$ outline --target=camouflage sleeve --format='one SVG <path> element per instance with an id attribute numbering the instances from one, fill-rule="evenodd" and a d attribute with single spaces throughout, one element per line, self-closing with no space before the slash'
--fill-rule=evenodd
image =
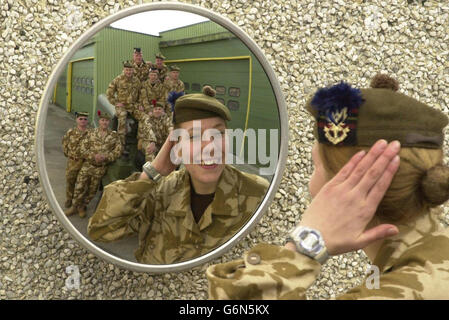
<path id="1" fill-rule="evenodd" d="M 178 91 L 185 91 L 185 86 L 183 81 L 180 81 L 181 85 L 180 86 L 180 90 Z"/>
<path id="2" fill-rule="evenodd" d="M 149 110 L 150 106 L 148 100 L 147 94 L 147 90 L 145 85 L 142 85 L 139 100 L 139 105 L 143 106 L 146 111 Z"/>
<path id="3" fill-rule="evenodd" d="M 121 143 L 119 135 L 114 131 L 112 133 L 114 137 L 115 141 L 115 146 L 113 150 L 106 156 L 106 160 L 104 160 L 108 163 L 110 163 L 114 161 L 120 157 L 123 151 L 123 147 Z"/>
<path id="4" fill-rule="evenodd" d="M 82 158 L 92 163 L 96 163 L 95 160 L 95 154 L 91 151 L 90 144 L 90 138 L 91 132 L 88 132 L 82 140 L 81 139 L 80 146 L 80 153 Z"/>
<path id="5" fill-rule="evenodd" d="M 147 124 L 146 125 L 142 133 L 141 139 L 143 140 L 141 141 L 157 142 L 156 136 L 154 133 L 154 132 L 151 127 Z"/>
<path id="6" fill-rule="evenodd" d="M 71 130 L 71 129 L 63 136 L 62 143 L 63 152 L 65 157 L 68 157 L 68 150 L 69 138 Z"/>
<path id="7" fill-rule="evenodd" d="M 305 294 L 306 290 L 311 286 L 316 279 L 320 271 L 321 266 L 317 261 L 298 253 L 292 251 L 283 247 L 267 244 L 258 244 L 245 254 L 244 259 L 211 266 L 207 269 L 206 273 L 209 283 L 209 299 L 231 299 L 236 300 L 247 299 L 306 299 Z"/>
<path id="8" fill-rule="evenodd" d="M 117 83 L 117 78 L 115 78 L 109 85 L 107 90 L 106 93 L 107 98 L 110 103 L 115 106 L 116 102 L 116 99 L 115 94 L 117 90 L 116 81 Z"/>
<path id="9" fill-rule="evenodd" d="M 135 84 L 135 89 L 133 91 L 133 99 L 132 97 L 133 104 L 138 104 L 139 102 L 139 98 L 141 90 L 142 85 L 139 79 L 136 79 Z"/>
<path id="10" fill-rule="evenodd" d="M 101 200 L 94 214 L 89 220 L 87 229 L 89 237 L 96 241 L 108 242 L 121 239 L 139 231 L 141 223 L 149 223 L 147 220 L 154 210 L 154 202 L 153 194 L 156 184 L 150 180 L 138 180 L 140 173 L 135 173 L 124 180 L 120 180 L 113 182 L 105 187 Z"/>

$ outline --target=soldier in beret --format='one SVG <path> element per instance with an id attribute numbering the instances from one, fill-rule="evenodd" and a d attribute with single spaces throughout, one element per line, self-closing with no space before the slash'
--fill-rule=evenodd
<path id="1" fill-rule="evenodd" d="M 158 72 L 158 76 L 161 83 L 165 83 L 164 82 L 168 74 L 168 67 L 164 64 L 164 60 L 166 60 L 166 58 L 167 57 L 163 56 L 160 52 L 155 55 L 155 63 L 150 65 L 150 69 L 156 69 Z"/>
<path id="2" fill-rule="evenodd" d="M 168 78 L 165 80 L 164 85 L 166 89 L 167 95 L 171 92 L 184 92 L 185 89 L 184 84 L 179 78 L 180 68 L 172 64 L 169 68 L 170 72 Z M 171 109 L 167 109 L 166 111 L 170 116 L 171 114 Z"/>
<path id="3" fill-rule="evenodd" d="M 153 101 L 166 101 L 167 97 L 167 92 L 165 86 L 159 81 L 158 76 L 158 71 L 155 69 L 151 69 L 149 73 L 149 78 L 143 83 L 141 88 L 139 105 L 140 111 L 142 111 L 147 115 L 153 107 Z"/>
<path id="4" fill-rule="evenodd" d="M 116 115 L 118 120 L 118 125 L 117 132 L 120 137 L 120 140 L 123 146 L 125 146 L 126 126 L 126 120 L 128 113 L 135 117 L 139 117 L 137 104 L 138 104 L 139 95 L 141 84 L 139 79 L 134 74 L 134 69 L 132 63 L 125 61 L 123 64 L 123 73 L 115 78 L 109 85 L 106 94 L 110 103 L 115 106 Z"/>
<path id="5" fill-rule="evenodd" d="M 85 138 L 81 141 L 80 152 L 81 156 L 84 161 L 77 178 L 74 191 L 72 206 L 65 214 L 68 216 L 78 213 L 81 218 L 86 217 L 86 207 L 95 195 L 102 179 L 107 169 L 107 165 L 115 161 L 122 154 L 122 146 L 117 132 L 113 131 L 109 129 L 110 117 L 107 113 L 101 113 L 99 110 L 99 127 L 89 131 Z"/>
<path id="6" fill-rule="evenodd" d="M 149 68 L 149 62 L 144 61 L 142 56 L 142 52 L 141 48 L 134 48 L 132 65 L 134 70 L 135 75 L 142 83 L 148 79 Z"/>
<path id="7" fill-rule="evenodd" d="M 437 219 L 438 206 L 449 199 L 449 168 L 443 164 L 443 129 L 449 121 L 443 113 L 397 91 L 397 81 L 385 75 L 378 75 L 373 80 L 370 89 L 357 89 L 344 82 L 331 87 L 318 90 L 306 107 L 316 120 L 314 131 L 316 141 L 312 153 L 315 169 L 309 184 L 313 202 L 303 214 L 300 224 L 287 235 L 285 247 L 259 243 L 246 253 L 242 260 L 212 266 L 207 269 L 210 299 L 305 299 L 305 292 L 314 282 L 328 256 L 363 249 L 379 272 L 380 279 L 368 281 L 337 298 L 342 299 L 449 299 L 449 230 L 442 228 Z"/>
<path id="8" fill-rule="evenodd" d="M 165 108 L 165 103 L 153 100 L 154 105 L 151 111 L 147 113 L 139 123 L 138 138 L 138 150 L 141 150 L 145 156 L 145 161 L 152 162 L 166 140 L 169 134 L 172 130 L 172 125 L 171 118 L 164 112 Z"/>
<path id="9" fill-rule="evenodd" d="M 203 93 L 184 95 L 175 101 L 174 127 L 184 134 L 178 142 L 167 139 L 153 162 L 143 165 L 144 172 L 134 174 L 124 180 L 116 181 L 105 187 L 102 198 L 93 217 L 89 220 L 88 229 L 89 237 L 96 241 L 114 241 L 135 233 L 139 233 L 139 244 L 135 254 L 136 258 L 140 263 L 153 264 L 169 264 L 188 260 L 204 254 L 224 243 L 246 224 L 264 198 L 268 185 L 268 181 L 258 176 L 241 172 L 233 167 L 224 163 L 225 130 L 231 118 L 229 110 L 215 98 L 215 90 L 206 86 Z M 177 163 L 171 162 L 170 151 L 177 145 L 181 148 L 184 168 L 176 171 Z M 201 124 L 201 134 L 210 129 L 220 132 L 221 138 L 202 142 L 198 127 L 194 128 L 194 122 Z M 197 152 L 202 153 L 214 143 L 222 146 L 221 153 L 210 152 L 209 156 L 196 158 L 199 163 L 193 163 Z M 194 144 L 199 144 L 201 150 L 195 150 Z M 194 150 L 190 154 L 186 150 Z"/>
<path id="10" fill-rule="evenodd" d="M 63 154 L 67 157 L 66 178 L 66 197 L 65 208 L 68 208 L 72 206 L 72 201 L 75 184 L 78 174 L 83 164 L 83 160 L 81 156 L 80 145 L 88 131 L 88 118 L 89 114 L 86 112 L 75 112 L 76 122 L 76 127 L 69 129 L 62 139 Z"/>

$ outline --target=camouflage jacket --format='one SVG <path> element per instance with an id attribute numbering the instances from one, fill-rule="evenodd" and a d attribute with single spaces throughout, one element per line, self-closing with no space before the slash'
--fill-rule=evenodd
<path id="1" fill-rule="evenodd" d="M 379 288 L 370 288 L 365 283 L 348 291 L 336 299 L 449 299 L 449 230 L 442 228 L 433 214 L 428 214 L 411 223 L 399 226 L 400 234 L 384 241 L 373 263 L 380 270 Z M 207 275 L 209 282 L 209 296 L 213 299 L 305 299 L 305 292 L 315 281 L 320 271 L 321 265 L 316 261 L 310 258 L 282 247 L 266 244 L 259 244 L 247 252 L 242 260 L 211 266 L 207 270 Z"/>
<path id="2" fill-rule="evenodd" d="M 148 79 L 142 85 L 139 102 L 140 102 L 140 105 L 144 107 L 146 114 L 153 107 L 152 100 L 160 101 L 165 103 L 167 96 L 167 92 L 165 87 L 158 79 L 156 83 L 152 85 Z"/>
<path id="3" fill-rule="evenodd" d="M 143 141 L 148 141 L 156 143 L 157 141 L 156 136 L 154 132 L 154 128 L 152 123 L 148 121 L 149 115 L 143 115 L 140 121 L 139 122 L 138 128 L 137 139 Z"/>
<path id="4" fill-rule="evenodd" d="M 122 151 L 122 145 L 120 142 L 119 136 L 116 131 L 108 130 L 105 136 L 102 135 L 99 128 L 97 128 L 90 131 L 83 140 L 81 144 L 81 153 L 82 157 L 90 163 L 96 166 L 106 165 L 116 160 L 121 155 Z M 102 154 L 106 156 L 106 160 L 101 164 L 97 164 L 95 160 L 95 154 Z"/>
<path id="5" fill-rule="evenodd" d="M 114 182 L 105 187 L 103 195 L 96 211 L 88 224 L 88 234 L 91 239 L 106 242 L 117 240 L 136 232 L 139 234 L 139 246 L 135 253 L 138 262 L 149 264 L 169 264 L 188 260 L 204 254 L 221 245 L 234 235 L 251 217 L 264 197 L 268 184 L 266 180 L 258 176 L 245 173 L 227 165 L 221 175 L 213 201 L 206 209 L 198 224 L 194 219 L 190 204 L 190 177 L 185 169 L 175 171 L 160 180 L 157 184 L 150 180 L 137 180 L 141 173 L 135 173 L 126 179 Z"/>
<path id="6" fill-rule="evenodd" d="M 159 149 L 161 148 L 167 138 L 169 133 L 172 128 L 172 124 L 169 116 L 163 114 L 158 118 L 151 115 L 146 115 L 143 119 L 141 126 L 139 122 L 139 128 L 138 139 L 154 141 Z M 151 131 L 154 136 L 154 140 L 152 140 Z M 151 137 L 151 139 L 145 138 L 146 137 Z"/>
<path id="7" fill-rule="evenodd" d="M 63 152 L 65 156 L 70 158 L 77 159 L 81 159 L 81 143 L 83 139 L 86 135 L 90 129 L 87 129 L 84 131 L 79 130 L 77 127 L 75 127 L 68 130 L 67 132 L 63 137 L 62 142 Z"/>
<path id="8" fill-rule="evenodd" d="M 142 60 L 142 62 L 139 66 L 134 60 L 132 63 L 132 65 L 134 69 L 134 74 L 142 83 L 148 79 L 149 69 L 149 64 Z"/>
<path id="9" fill-rule="evenodd" d="M 127 78 L 124 74 L 118 76 L 110 83 L 106 92 L 107 97 L 110 103 L 115 106 L 118 103 L 122 103 L 126 105 L 131 105 L 137 103 L 139 98 L 140 88 L 141 85 L 139 80 L 134 74 L 131 78 Z"/>
<path id="10" fill-rule="evenodd" d="M 161 69 L 159 69 L 155 63 L 151 64 L 150 63 L 150 68 L 157 68 L 159 72 L 158 77 L 162 84 L 164 82 L 166 77 L 168 74 L 168 68 L 164 63 Z"/>
<path id="11" fill-rule="evenodd" d="M 178 92 L 184 91 L 185 89 L 184 83 L 180 80 L 174 81 L 170 79 L 168 79 L 164 81 L 164 85 L 168 93 L 173 91 Z"/>

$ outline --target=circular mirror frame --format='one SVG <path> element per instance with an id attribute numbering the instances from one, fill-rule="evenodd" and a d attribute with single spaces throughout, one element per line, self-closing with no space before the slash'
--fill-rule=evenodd
<path id="1" fill-rule="evenodd" d="M 288 119 L 286 106 L 280 86 L 273 70 L 259 47 L 247 34 L 228 19 L 217 14 L 207 9 L 188 4 L 165 2 L 160 2 L 134 6 L 123 10 L 107 17 L 98 22 L 84 33 L 71 45 L 53 70 L 50 76 L 40 103 L 35 126 L 35 146 L 38 172 L 47 200 L 58 219 L 75 240 L 98 257 L 124 268 L 134 271 L 154 273 L 176 272 L 192 268 L 203 264 L 222 255 L 233 247 L 254 228 L 273 199 L 282 178 L 288 152 Z M 53 89 L 57 82 L 58 78 L 73 55 L 85 42 L 105 27 L 118 20 L 137 13 L 158 10 L 172 10 L 183 11 L 203 16 L 226 28 L 235 35 L 245 44 L 258 60 L 269 79 L 276 99 L 281 127 L 280 133 L 281 137 L 278 161 L 274 176 L 265 197 L 247 224 L 226 242 L 219 247 L 203 255 L 188 261 L 172 264 L 150 265 L 132 262 L 115 256 L 105 251 L 83 236 L 70 222 L 57 201 L 48 177 L 44 152 L 44 135 L 48 108 Z"/>

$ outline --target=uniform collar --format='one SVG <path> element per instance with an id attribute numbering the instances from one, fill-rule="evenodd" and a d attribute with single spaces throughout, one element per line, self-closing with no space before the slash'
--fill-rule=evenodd
<path id="1" fill-rule="evenodd" d="M 213 215 L 228 216 L 236 216 L 240 215 L 238 201 L 238 189 L 236 173 L 228 166 L 226 165 L 219 180 L 213 201 L 206 209 L 198 224 L 195 222 L 190 204 L 190 179 L 189 175 L 185 169 L 183 174 L 184 178 L 182 184 L 180 192 L 178 192 L 173 196 L 167 209 L 167 214 L 174 216 L 185 217 L 183 224 L 186 228 L 194 232 L 199 233 L 210 225 L 212 225 Z"/>
<path id="2" fill-rule="evenodd" d="M 392 267 L 400 256 L 411 246 L 426 235 L 441 229 L 437 216 L 441 209 L 437 208 L 425 214 L 410 222 L 398 225 L 399 234 L 393 237 L 386 239 L 381 246 L 372 265 L 376 265 L 379 268 L 381 272 L 385 272 Z"/>

